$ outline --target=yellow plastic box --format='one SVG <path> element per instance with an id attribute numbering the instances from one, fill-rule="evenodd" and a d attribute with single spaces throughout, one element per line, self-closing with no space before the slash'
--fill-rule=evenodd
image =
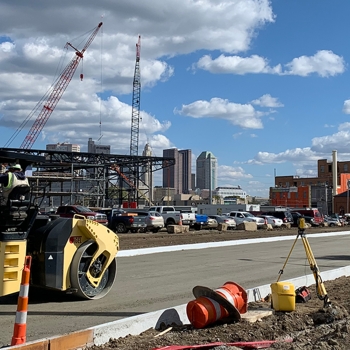
<path id="1" fill-rule="evenodd" d="M 272 306 L 275 311 L 282 311 L 289 312 L 295 310 L 295 289 L 294 285 L 290 282 L 277 282 L 271 284 L 272 302 Z"/>

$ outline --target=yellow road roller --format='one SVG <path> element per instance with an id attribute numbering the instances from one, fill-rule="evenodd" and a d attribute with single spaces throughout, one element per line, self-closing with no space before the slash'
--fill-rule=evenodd
<path id="1" fill-rule="evenodd" d="M 84 299 L 98 299 L 104 297 L 111 289 L 115 281 L 117 270 L 116 256 L 119 249 L 119 240 L 116 234 L 103 225 L 76 214 L 73 218 L 63 218 L 56 216 L 39 215 L 39 209 L 36 192 L 28 185 L 19 185 L 12 190 L 5 202 L 0 200 L 0 297 L 20 291 L 22 272 L 26 256 L 31 256 L 30 285 L 56 290 L 76 295 Z M 0 163 L 4 164 L 15 161 L 25 165 L 46 160 L 44 157 L 0 150 Z"/>

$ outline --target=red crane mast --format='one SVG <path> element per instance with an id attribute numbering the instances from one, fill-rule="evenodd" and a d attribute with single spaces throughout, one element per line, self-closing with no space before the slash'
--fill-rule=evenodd
<path id="1" fill-rule="evenodd" d="M 75 56 L 63 71 L 59 78 L 53 87 L 51 92 L 46 102 L 43 106 L 38 116 L 32 126 L 27 135 L 22 143 L 20 148 L 25 149 L 29 149 L 32 147 L 56 106 L 70 82 L 85 52 L 92 42 L 96 36 L 99 30 L 103 23 L 101 21 L 96 28 L 95 28 L 81 51 L 75 48 L 72 44 L 68 43 L 65 45 L 72 47 L 76 51 Z M 81 74 L 81 80 L 84 76 Z"/>

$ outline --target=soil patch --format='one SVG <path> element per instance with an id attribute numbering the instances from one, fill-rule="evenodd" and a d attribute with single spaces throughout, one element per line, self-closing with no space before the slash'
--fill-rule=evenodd
<path id="1" fill-rule="evenodd" d="M 226 345 L 204 347 L 208 350 L 240 349 L 227 344 L 237 342 L 249 342 L 272 341 L 270 348 L 275 349 L 333 350 L 350 348 L 350 277 L 342 277 L 335 280 L 323 282 L 331 303 L 331 307 L 325 307 L 323 301 L 318 298 L 315 284 L 308 287 L 311 294 L 311 299 L 305 303 L 297 303 L 295 311 L 289 312 L 276 312 L 254 323 L 243 321 L 233 323 L 221 322 L 202 329 L 195 329 L 190 325 L 177 326 L 173 325 L 171 330 L 163 334 L 161 332 L 168 329 L 168 325 L 159 330 L 150 329 L 137 336 L 129 336 L 111 340 L 106 345 L 89 347 L 88 350 L 107 350 L 111 349 L 126 350 L 148 350 L 173 345 L 195 345 L 222 342 Z M 260 230 L 255 232 L 235 231 L 222 232 L 216 231 L 192 231 L 186 234 L 169 234 L 161 232 L 156 234 L 128 234 L 119 236 L 122 250 L 195 243 L 224 241 L 229 240 L 291 235 L 297 235 L 296 228 L 274 231 L 264 231 Z M 306 234 L 347 230 L 349 227 L 331 228 L 309 228 Z M 248 310 L 269 308 L 271 305 L 270 301 L 263 301 L 248 304 Z"/>
<path id="2" fill-rule="evenodd" d="M 239 342 L 277 341 L 271 344 L 270 349 L 283 349 L 326 350 L 349 349 L 350 339 L 350 300 L 349 295 L 350 277 L 341 277 L 332 281 L 326 281 L 324 284 L 331 302 L 331 307 L 324 307 L 323 301 L 317 298 L 316 285 L 308 286 L 311 294 L 311 299 L 305 303 L 297 303 L 295 311 L 289 312 L 277 312 L 254 323 L 243 321 L 235 323 L 227 323 L 221 322 L 203 329 L 194 329 L 191 325 L 173 326 L 171 330 L 164 334 L 160 334 L 166 328 L 159 330 L 150 329 L 137 336 L 129 336 L 117 339 L 111 339 L 109 343 L 101 346 L 94 346 L 87 349 L 92 350 L 107 350 L 111 349 L 126 350 L 148 350 L 173 345 L 196 345 L 220 342 L 225 344 Z M 248 304 L 248 310 L 271 307 L 269 300 Z M 229 350 L 237 348 L 227 345 L 207 347 L 204 349 Z"/>
<path id="3" fill-rule="evenodd" d="M 291 227 L 293 228 L 276 229 L 269 231 L 262 229 L 255 231 L 231 230 L 225 231 L 211 230 L 191 231 L 187 233 L 169 234 L 164 229 L 156 234 L 152 233 L 119 234 L 120 248 L 124 250 L 145 248 L 166 246 L 188 244 L 211 242 L 219 242 L 233 240 L 239 240 L 259 238 L 297 235 L 297 227 Z M 339 231 L 350 231 L 350 226 L 343 227 L 313 227 L 306 230 L 307 235 L 311 235 L 317 233 L 323 233 Z"/>

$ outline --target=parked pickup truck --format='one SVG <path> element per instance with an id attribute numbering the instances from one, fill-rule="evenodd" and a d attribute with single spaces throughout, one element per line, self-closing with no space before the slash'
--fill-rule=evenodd
<path id="1" fill-rule="evenodd" d="M 196 222 L 196 214 L 194 212 L 190 211 L 181 210 L 181 220 L 183 225 L 185 225 L 194 226 Z"/>
<path id="2" fill-rule="evenodd" d="M 86 207 L 79 205 L 69 205 L 65 206 L 61 206 L 57 208 L 56 214 L 62 217 L 71 218 L 73 218 L 74 215 L 78 214 L 85 217 L 85 218 L 93 220 L 97 222 L 106 226 L 108 225 L 108 220 L 105 214 L 99 212 L 93 211 L 90 209 Z"/>
<path id="3" fill-rule="evenodd" d="M 196 214 L 195 213 L 196 221 L 193 227 L 194 227 L 195 230 L 200 230 L 204 227 L 203 226 L 207 225 L 208 221 L 208 215 L 204 214 Z"/>
<path id="4" fill-rule="evenodd" d="M 180 211 L 176 211 L 174 207 L 172 206 L 153 206 L 149 208 L 149 211 L 156 211 L 160 213 L 163 216 L 164 220 L 165 226 L 172 225 L 177 225 L 179 224 L 181 219 L 181 215 Z"/>
<path id="5" fill-rule="evenodd" d="M 108 227 L 112 230 L 117 233 L 126 233 L 130 231 L 134 233 L 141 231 L 145 231 L 146 227 L 146 221 L 145 216 L 140 216 L 136 213 L 128 212 L 122 209 L 106 208 L 102 208 L 100 209 L 96 209 L 96 211 L 106 214 L 108 221 Z"/>

